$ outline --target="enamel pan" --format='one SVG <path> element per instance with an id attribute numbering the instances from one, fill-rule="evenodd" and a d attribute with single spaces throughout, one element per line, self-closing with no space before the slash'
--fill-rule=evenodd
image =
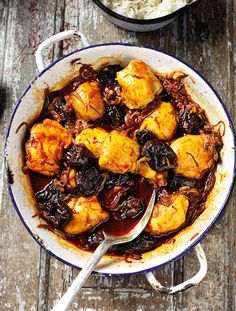
<path id="1" fill-rule="evenodd" d="M 164 244 L 155 250 L 143 255 L 143 260 L 135 262 L 128 262 L 119 257 L 105 256 L 96 268 L 97 272 L 110 275 L 130 275 L 146 273 L 147 278 L 154 288 L 163 292 L 172 293 L 182 290 L 200 282 L 207 272 L 207 264 L 205 256 L 200 244 L 196 245 L 215 222 L 221 213 L 225 206 L 232 188 L 235 168 L 235 153 L 234 136 L 230 118 L 225 106 L 216 92 L 203 76 L 184 62 L 164 52 L 153 49 L 133 46 L 127 44 L 113 43 L 90 46 L 90 44 L 83 34 L 71 30 L 57 34 L 43 42 L 39 47 L 36 53 L 36 61 L 40 72 L 27 88 L 16 105 L 11 118 L 6 137 L 6 165 L 13 174 L 13 183 L 9 183 L 9 192 L 15 208 L 22 222 L 33 238 L 52 255 L 65 263 L 80 269 L 91 254 L 72 246 L 52 233 L 38 227 L 39 223 L 38 217 L 33 218 L 35 201 L 31 193 L 28 179 L 21 169 L 24 163 L 24 143 L 27 130 L 25 124 L 31 125 L 40 113 L 44 100 L 44 93 L 46 88 L 54 89 L 63 87 L 66 83 L 78 73 L 79 64 L 78 59 L 82 62 L 97 66 L 107 63 L 114 63 L 117 59 L 124 64 L 135 58 L 140 59 L 152 67 L 154 71 L 167 72 L 181 70 L 188 74 L 185 84 L 194 100 L 205 110 L 211 123 L 216 124 L 222 120 L 225 125 L 225 133 L 223 137 L 224 146 L 221 153 L 222 160 L 217 168 L 215 185 L 207 200 L 206 209 L 191 226 L 183 230 L 175 236 L 172 243 Z M 200 263 L 200 270 L 193 278 L 173 288 L 163 287 L 154 277 L 151 271 L 159 268 L 183 256 L 194 246 Z M 69 54 L 45 68 L 42 54 L 44 49 L 51 44 L 72 36 L 80 37 L 85 47 Z"/>

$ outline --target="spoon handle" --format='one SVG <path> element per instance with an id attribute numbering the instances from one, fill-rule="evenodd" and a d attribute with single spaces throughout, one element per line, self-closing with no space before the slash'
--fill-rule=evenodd
<path id="1" fill-rule="evenodd" d="M 86 281 L 92 272 L 94 268 L 98 263 L 111 245 L 112 244 L 108 241 L 110 240 L 105 239 L 97 248 L 96 250 L 88 260 L 85 265 L 80 272 L 71 285 L 67 290 L 55 307 L 54 307 L 52 311 L 63 311 L 67 310 L 67 309 L 71 303 L 74 297 L 78 292 Z"/>

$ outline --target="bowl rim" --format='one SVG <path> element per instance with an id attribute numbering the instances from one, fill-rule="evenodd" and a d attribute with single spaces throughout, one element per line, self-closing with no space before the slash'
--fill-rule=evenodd
<path id="1" fill-rule="evenodd" d="M 112 17 L 127 23 L 135 24 L 140 25 L 146 25 L 162 23 L 167 21 L 171 19 L 173 19 L 186 10 L 191 7 L 195 5 L 199 0 L 195 0 L 194 2 L 187 4 L 184 6 L 173 12 L 163 16 L 155 18 L 149 19 L 137 19 L 125 16 L 117 13 L 113 11 L 106 6 L 99 0 L 93 0 L 94 3 L 103 11 Z"/>
<path id="2" fill-rule="evenodd" d="M 115 42 L 113 43 L 106 43 L 93 45 L 76 50 L 51 63 L 35 76 L 35 77 L 29 84 L 14 107 L 8 126 L 6 133 L 4 147 L 4 154 L 5 166 L 8 170 L 7 154 L 8 156 L 8 140 L 11 129 L 12 124 L 15 115 L 20 105 L 22 100 L 37 79 L 43 75 L 47 70 L 51 69 L 54 65 L 72 55 L 84 50 L 90 49 L 98 47 L 109 46 L 115 46 L 119 45 L 128 47 L 143 48 L 155 51 L 161 53 L 181 62 L 196 73 L 203 80 L 216 96 L 224 111 L 229 122 L 229 127 L 232 134 L 234 138 L 234 149 L 233 176 L 227 193 L 224 201 L 221 207 L 216 215 L 206 229 L 199 234 L 198 238 L 191 243 L 182 252 L 171 259 L 162 264 L 156 265 L 150 268 L 145 268 L 141 270 L 133 272 L 121 273 L 107 273 L 98 271 L 94 271 L 94 273 L 99 273 L 103 275 L 114 276 L 123 276 L 136 275 L 145 273 L 160 269 L 166 265 L 177 260 L 181 258 L 197 245 L 200 241 L 212 227 L 220 217 L 226 206 L 232 191 L 235 180 L 236 172 L 236 138 L 233 126 L 233 122 L 225 105 L 221 99 L 219 95 L 208 81 L 200 72 L 184 61 L 177 57 L 173 55 L 162 50 L 150 47 L 144 46 L 137 46 L 133 44 Z M 26 229 L 30 234 L 32 238 L 52 256 L 60 261 L 65 264 L 77 269 L 82 269 L 82 267 L 75 265 L 60 257 L 50 250 L 44 243 L 41 239 L 28 225 L 25 221 L 16 202 L 10 183 L 8 181 L 8 189 L 11 200 L 16 211 L 21 221 Z"/>

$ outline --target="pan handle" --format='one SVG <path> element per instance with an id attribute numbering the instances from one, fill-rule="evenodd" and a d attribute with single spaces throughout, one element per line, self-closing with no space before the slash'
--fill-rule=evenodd
<path id="1" fill-rule="evenodd" d="M 78 31 L 72 30 L 68 30 L 61 32 L 54 35 L 50 37 L 41 43 L 38 47 L 35 54 L 36 59 L 36 63 L 39 71 L 40 72 L 45 69 L 46 66 L 43 55 L 44 50 L 50 46 L 50 45 L 63 40 L 66 39 L 70 38 L 74 36 L 81 39 L 82 43 L 83 43 L 84 47 L 90 46 L 91 45 L 90 41 L 86 38 L 84 34 Z"/>
<path id="2" fill-rule="evenodd" d="M 199 260 L 200 268 L 196 275 L 184 282 L 175 286 L 170 287 L 166 287 L 161 284 L 155 277 L 153 273 L 151 272 L 146 273 L 145 275 L 148 281 L 155 290 L 166 294 L 173 294 L 178 292 L 183 291 L 201 282 L 205 276 L 207 272 L 207 262 L 205 254 L 203 249 L 200 243 L 195 247 L 195 251 L 198 259 Z"/>

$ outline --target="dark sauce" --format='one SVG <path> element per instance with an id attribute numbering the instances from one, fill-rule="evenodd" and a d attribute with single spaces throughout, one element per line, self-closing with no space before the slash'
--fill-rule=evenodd
<path id="1" fill-rule="evenodd" d="M 122 236 L 127 234 L 137 225 L 140 220 L 142 216 L 141 215 L 138 217 L 133 219 L 117 220 L 116 220 L 112 218 L 103 224 L 101 227 L 103 231 L 111 235 L 118 236 Z"/>
<path id="2" fill-rule="evenodd" d="M 32 171 L 29 171 L 29 175 L 33 192 L 35 193 L 41 190 L 42 190 L 51 182 L 52 178 L 53 177 L 50 177 L 43 175 L 40 174 Z"/>

